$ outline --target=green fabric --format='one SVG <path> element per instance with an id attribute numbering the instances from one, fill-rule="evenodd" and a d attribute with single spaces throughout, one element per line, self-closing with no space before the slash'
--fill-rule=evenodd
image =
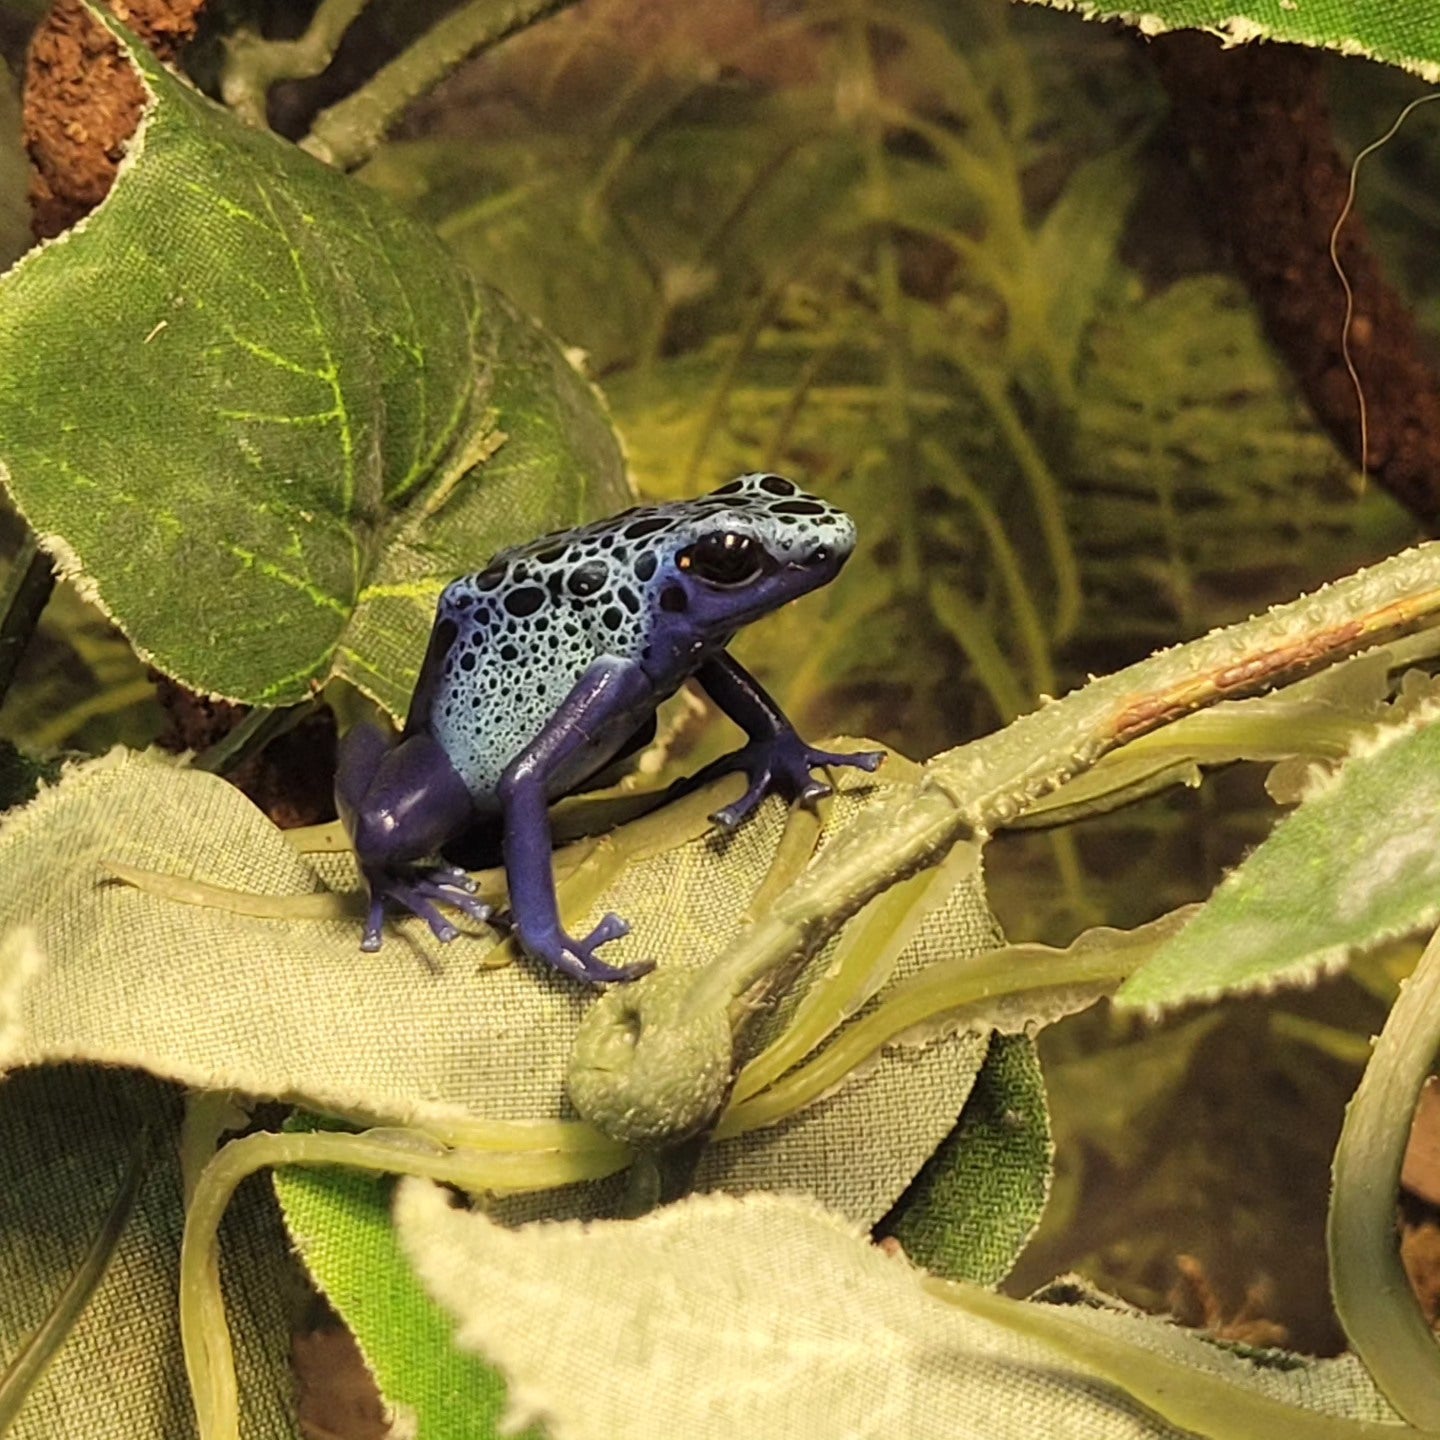
<path id="1" fill-rule="evenodd" d="M 64 1288 L 99 1229 L 142 1126 L 149 1124 L 156 1140 L 139 1200 L 104 1278 L 75 1327 L 32 1392 L 6 1440 L 183 1440 L 196 1432 L 180 1353 L 175 1299 L 182 1214 L 177 1144 L 182 1106 L 177 1088 L 128 1071 L 85 1066 L 52 1066 L 8 1075 L 0 1084 L 0 1368 L 14 1356 Z M 224 1228 L 228 1309 L 244 1396 L 242 1440 L 288 1440 L 296 1434 L 288 1357 L 290 1322 L 286 1297 L 295 1280 L 272 1199 L 262 1186 L 246 1185 L 230 1209 Z"/>
<path id="2" fill-rule="evenodd" d="M 1047 1199 L 1053 1153 L 1043 1077 L 1033 1039 L 1026 1035 L 996 1035 L 956 1126 L 876 1231 L 897 1240 L 911 1261 L 936 1274 L 981 1284 L 996 1284 L 1008 1273 L 1038 1223 Z"/>
<path id="3" fill-rule="evenodd" d="M 1079 12 L 1092 19 L 1120 19 L 1139 27 L 1147 36 L 1182 28 L 1203 29 L 1239 41 L 1264 39 L 1318 46 L 1397 64 L 1432 81 L 1440 78 L 1440 9 L 1414 0 L 1155 0 L 1142 6 L 1112 4 L 1102 0 L 1029 0 L 1056 9 Z"/>
<path id="4" fill-rule="evenodd" d="M 872 1245 L 847 1222 L 801 1197 L 703 1195 L 635 1221 L 555 1224 L 510 1230 L 453 1206 L 443 1190 L 409 1179 L 399 1187 L 395 1210 L 400 1241 L 426 1287 L 452 1317 L 459 1344 L 492 1360 L 508 1380 L 510 1420 L 543 1418 L 551 1440 L 612 1440 L 615 1436 L 682 1435 L 688 1440 L 805 1440 L 855 1434 L 909 1440 L 1173 1440 L 1196 1431 L 1219 1437 L 1285 1436 L 1287 1440 L 1377 1440 L 1389 1431 L 1355 1424 L 1395 1420 L 1353 1359 L 1318 1361 L 1272 1356 L 1259 1363 L 1160 1321 L 1100 1308 L 1011 1302 L 965 1286 L 937 1294 L 918 1270 Z M 1139 1403 L 1101 1368 L 1168 1377 L 1168 1388 Z M 1080 1336 L 1061 1349 L 1043 1333 L 1057 1321 Z M 1184 1425 L 1161 1419 L 1160 1407 L 1186 1419 Z"/>
<path id="5" fill-rule="evenodd" d="M 199 691 L 270 704 L 299 702 L 335 674 L 355 682 L 395 714 L 403 713 L 422 659 L 440 587 L 502 547 L 624 506 L 630 497 L 621 454 L 601 401 L 552 338 L 457 266 L 437 237 L 370 189 L 330 170 L 272 134 L 249 127 L 187 86 L 100 10 L 128 53 L 152 99 L 108 196 L 82 224 L 29 253 L 0 280 L 0 479 L 61 570 L 114 619 L 144 657 Z"/>
<path id="6" fill-rule="evenodd" d="M 504 1408 L 504 1383 L 482 1359 L 453 1345 L 448 1317 L 427 1295 L 401 1252 L 389 1211 L 394 1182 L 388 1178 L 342 1171 L 289 1168 L 275 1173 L 275 1185 L 295 1243 L 329 1299 L 358 1339 L 363 1355 L 391 1409 L 424 1440 L 492 1435 Z"/>

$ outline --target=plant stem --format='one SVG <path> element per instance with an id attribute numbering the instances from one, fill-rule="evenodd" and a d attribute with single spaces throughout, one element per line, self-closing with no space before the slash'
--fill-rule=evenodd
<path id="1" fill-rule="evenodd" d="M 816 954 L 868 901 L 923 869 L 939 864 L 957 843 L 978 841 L 1015 820 L 1067 780 L 1088 771 L 1106 752 L 1219 701 L 1253 695 L 1415 629 L 1440 625 L 1440 542 L 1413 549 L 1287 605 L 1140 662 L 1027 714 L 997 732 L 933 758 L 913 780 L 887 787 L 829 842 L 792 885 L 695 976 L 690 992 L 676 1009 L 676 1026 L 692 1029 L 718 1007 L 729 1005 L 770 972 Z M 625 1106 L 638 1107 L 660 1091 L 648 1081 L 622 1096 L 623 1071 L 640 1078 L 657 1073 L 645 1049 L 670 1043 L 667 1026 L 629 1035 L 625 1045 L 608 1044 L 600 1029 L 613 1017 L 596 1005 L 581 1032 L 586 1044 L 608 1056 L 611 1089 Z"/>
<path id="2" fill-rule="evenodd" d="M 30 640 L 36 629 L 54 587 L 55 574 L 49 558 L 40 548 L 33 534 L 27 533 L 14 562 L 9 583 L 3 601 L 3 616 L 0 620 L 0 703 L 8 692 Z"/>
<path id="3" fill-rule="evenodd" d="M 1106 1381 L 1178 1429 L 1213 1440 L 1259 1440 L 1263 1437 L 1307 1440 L 1438 1440 L 1434 1429 L 1414 1430 L 1385 1421 L 1353 1419 L 1286 1402 L 1207 1366 L 1200 1358 L 1205 1342 L 1195 1339 L 1196 1357 L 1186 1357 L 1174 1344 L 1164 1349 L 1153 1339 L 1128 1339 L 1122 1331 L 1094 1324 L 1094 1313 L 1081 1308 L 1012 1299 L 975 1286 L 931 1277 L 920 1282 L 925 1291 L 976 1318 L 1044 1347 L 1082 1371 Z"/>
<path id="4" fill-rule="evenodd" d="M 1402 1164 L 1416 1106 L 1440 1038 L 1440 934 L 1437 930 L 1392 1008 L 1346 1114 L 1333 1165 L 1333 1190 L 1326 1228 L 1335 1308 L 1350 1343 L 1391 1405 L 1412 1425 L 1440 1429 L 1440 1348 L 1413 1292 L 1400 1259 L 1396 1229 L 1396 1202 Z"/>
<path id="5" fill-rule="evenodd" d="M 303 36 L 287 41 L 267 40 L 249 29 L 239 30 L 224 40 L 225 58 L 220 81 L 221 93 L 226 105 L 255 127 L 266 128 L 268 95 L 274 84 L 281 80 L 310 78 L 327 69 L 346 30 L 364 9 L 370 0 L 322 0 Z"/>
<path id="6" fill-rule="evenodd" d="M 484 50 L 549 14 L 573 4 L 576 0 L 473 0 L 437 23 L 419 40 L 382 69 L 364 86 L 319 114 L 300 148 L 337 168 L 350 170 L 369 158 L 388 129 L 408 105 L 474 53 Z"/>
<path id="7" fill-rule="evenodd" d="M 316 709 L 316 701 L 306 700 L 297 705 L 279 708 L 255 707 L 228 733 L 193 758 L 191 768 L 223 776 L 306 718 Z"/>
<path id="8" fill-rule="evenodd" d="M 630 1162 L 630 1151 L 612 1143 L 556 1144 L 555 1126 L 542 1131 L 519 1123 L 489 1127 L 494 1150 L 451 1150 L 418 1133 L 390 1130 L 356 1134 L 325 1132 L 276 1134 L 263 1131 L 223 1145 L 200 1175 L 187 1209 L 180 1268 L 180 1319 L 182 1346 L 197 1416 L 200 1440 L 239 1440 L 239 1396 L 218 1268 L 218 1227 L 238 1183 L 259 1169 L 280 1165 L 341 1166 L 379 1173 L 416 1175 L 473 1190 L 505 1192 L 548 1188 L 611 1175 Z"/>

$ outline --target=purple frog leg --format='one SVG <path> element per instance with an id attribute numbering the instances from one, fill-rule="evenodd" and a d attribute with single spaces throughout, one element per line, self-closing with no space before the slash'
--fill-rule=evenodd
<path id="1" fill-rule="evenodd" d="M 490 908 L 474 897 L 475 885 L 464 873 L 447 864 L 416 870 L 412 862 L 434 854 L 469 823 L 474 809 L 468 791 L 436 740 L 421 732 L 393 745 L 376 727 L 362 723 L 348 732 L 341 744 L 337 773 L 336 802 L 352 841 L 370 893 L 370 904 L 360 949 L 378 951 L 387 901 L 424 919 L 438 939 L 447 943 L 459 933 L 436 907 L 436 902 L 447 904 L 482 922 L 490 916 Z"/>
<path id="2" fill-rule="evenodd" d="M 885 759 L 884 751 L 841 753 L 820 750 L 805 744 L 769 693 L 736 661 L 723 650 L 705 661 L 695 672 L 695 678 L 713 701 L 748 734 L 749 744 L 705 769 L 700 778 L 709 779 L 737 768 L 744 770 L 750 782 L 748 790 L 736 801 L 717 812 L 710 818 L 724 829 L 733 829 L 773 792 L 792 802 L 808 804 L 830 793 L 832 787 L 814 778 L 810 771 L 820 766 L 853 766 L 872 773 Z"/>
<path id="3" fill-rule="evenodd" d="M 603 748 L 602 730 L 608 730 L 619 716 L 644 715 L 653 707 L 653 685 L 637 663 L 606 655 L 591 664 L 533 741 L 506 767 L 497 787 L 503 810 L 503 848 L 515 935 L 524 952 L 574 978 L 593 983 L 632 981 L 654 968 L 653 960 L 616 968 L 600 960 L 595 953 L 599 946 L 628 933 L 629 926 L 615 914 L 607 914 L 587 937 L 578 940 L 568 935 L 561 925 L 553 875 L 548 804 L 550 793 L 564 793 L 567 778 L 586 771 L 586 754 Z"/>

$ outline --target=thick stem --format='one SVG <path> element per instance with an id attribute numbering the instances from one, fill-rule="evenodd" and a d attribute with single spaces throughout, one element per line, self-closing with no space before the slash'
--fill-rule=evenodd
<path id="1" fill-rule="evenodd" d="M 218 1268 L 218 1226 L 239 1182 L 262 1168 L 284 1165 L 346 1167 L 377 1173 L 415 1175 L 472 1190 L 506 1192 L 548 1188 L 611 1175 L 629 1162 L 630 1152 L 613 1144 L 556 1145 L 557 1132 L 517 1124 L 486 1127 L 491 1150 L 452 1150 L 420 1133 L 389 1130 L 355 1134 L 325 1132 L 280 1134 L 260 1132 L 223 1145 L 201 1174 L 187 1208 L 180 1267 L 180 1321 L 182 1344 L 201 1440 L 239 1440 L 239 1396 Z"/>
<path id="2" fill-rule="evenodd" d="M 1286 1402 L 1213 1368 L 1219 1357 L 1202 1359 L 1204 1341 L 1195 1339 L 1196 1356 L 1185 1356 L 1177 1345 L 1163 1345 L 1154 1338 L 1128 1338 L 1121 1329 L 1097 1325 L 1085 1309 L 1008 1298 L 968 1284 L 928 1277 L 920 1282 L 925 1291 L 958 1309 L 1054 1353 L 1063 1363 L 1060 1374 L 1071 1368 L 1109 1383 L 1183 1432 L 1216 1440 L 1261 1440 L 1265 1437 L 1288 1440 L 1438 1440 L 1435 1429 L 1409 1429 L 1391 1422 L 1353 1419 Z"/>
<path id="3" fill-rule="evenodd" d="M 980 838 L 1024 814 L 1031 805 L 1120 745 L 1221 700 L 1255 694 L 1440 618 L 1440 543 L 1418 548 L 1266 614 L 1160 654 L 1041 707 L 994 734 L 936 757 L 923 767 L 919 780 L 890 787 L 839 833 L 763 916 L 697 975 L 674 1013 L 674 1026 L 688 1030 L 729 1005 L 777 968 L 812 955 L 871 899 L 920 870 L 938 864 L 960 840 Z M 585 1045 L 607 1056 L 609 1091 L 627 1104 L 645 1105 L 668 1089 L 681 1093 L 689 1077 L 676 1075 L 659 1084 L 643 1050 L 673 1044 L 668 1025 L 636 1032 L 628 1016 L 595 1006 L 584 1029 L 616 1021 L 621 1028 L 613 1038 L 586 1033 Z M 646 1082 L 627 1087 L 621 1064 Z M 588 1116 L 604 1127 L 607 1117 Z"/>
<path id="4" fill-rule="evenodd" d="M 1326 1232 L 1335 1307 L 1348 1340 L 1387 1399 L 1411 1425 L 1440 1428 L 1440 1349 L 1409 1283 L 1399 1253 L 1396 1208 L 1402 1163 L 1416 1107 L 1440 1039 L 1440 935 L 1437 931 L 1394 1004 L 1347 1112 L 1334 1159 L 1333 1190 Z"/>
<path id="5" fill-rule="evenodd" d="M 277 709 L 260 706 L 251 709 L 237 725 L 219 740 L 196 755 L 192 761 L 193 768 L 218 775 L 228 774 L 247 759 L 261 752 L 267 745 L 305 720 L 317 707 L 315 700 L 306 700 L 297 705 Z"/>
<path id="6" fill-rule="evenodd" d="M 381 70 L 365 86 L 319 114 L 300 147 L 339 169 L 352 169 L 370 157 L 388 129 L 411 102 L 429 90 L 468 57 L 491 46 L 549 14 L 573 4 L 576 0 L 473 0 L 439 22 L 419 40 Z"/>

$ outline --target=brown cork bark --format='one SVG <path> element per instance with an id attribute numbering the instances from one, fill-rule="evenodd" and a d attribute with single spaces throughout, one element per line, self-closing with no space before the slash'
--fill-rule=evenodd
<path id="1" fill-rule="evenodd" d="M 1298 47 L 1258 44 L 1225 50 L 1211 36 L 1180 32 L 1157 39 L 1151 49 L 1173 104 L 1175 122 L 1199 161 L 1214 217 L 1269 330 L 1321 424 L 1358 467 L 1361 458 L 1359 407 L 1340 349 L 1345 297 L 1329 256 L 1330 234 L 1348 193 L 1350 163 L 1336 149 L 1324 86 L 1321 55 Z M 1440 533 L 1440 380 L 1425 354 L 1414 320 L 1404 300 L 1385 283 L 1362 222 L 1353 213 L 1340 238 L 1339 255 L 1356 297 L 1350 344 L 1368 410 L 1367 470 L 1432 533 Z"/>
<path id="2" fill-rule="evenodd" d="M 30 191 L 33 230 L 38 239 L 56 236 L 92 210 L 108 192 L 125 145 L 137 126 L 144 99 L 138 78 L 122 58 L 116 43 L 82 8 L 78 0 L 58 0 L 31 40 L 25 80 L 24 134 L 33 169 Z M 164 59 L 172 60 L 194 33 L 202 0 L 111 0 L 110 9 Z"/>

